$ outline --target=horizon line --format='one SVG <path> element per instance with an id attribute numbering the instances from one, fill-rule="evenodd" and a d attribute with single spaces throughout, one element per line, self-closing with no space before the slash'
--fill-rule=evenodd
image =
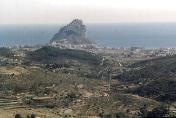
<path id="1" fill-rule="evenodd" d="M 162 22 L 156 22 L 158 21 L 154 22 L 85 22 L 83 21 L 84 24 L 154 24 L 152 23 L 159 24 L 164 23 L 171 24 L 176 23 L 176 21 L 170 22 L 164 22 L 166 21 Z M 0 25 L 59 25 L 57 24 L 61 25 L 64 24 L 62 25 L 70 23 L 71 21 L 70 22 L 66 22 L 62 23 L 64 22 L 56 23 L 0 23 Z"/>

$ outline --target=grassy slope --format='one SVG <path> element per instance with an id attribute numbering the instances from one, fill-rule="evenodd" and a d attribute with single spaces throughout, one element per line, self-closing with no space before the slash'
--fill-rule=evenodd
<path id="1" fill-rule="evenodd" d="M 154 80 L 145 85 L 143 85 L 140 87 L 132 91 L 133 93 L 138 94 L 141 96 L 145 96 L 153 98 L 160 101 L 176 101 L 176 78 L 161 78 Z"/>
<path id="2" fill-rule="evenodd" d="M 130 66 L 131 70 L 122 74 L 119 76 L 118 77 L 119 79 L 124 81 L 128 83 L 142 83 L 142 84 L 139 88 L 132 90 L 132 92 L 140 95 L 150 97 L 160 101 L 165 101 L 169 100 L 172 101 L 176 101 L 176 60 L 176 56 L 168 56 L 166 57 L 158 58 L 150 60 L 142 61 L 134 64 Z"/>
<path id="3" fill-rule="evenodd" d="M 141 61 L 136 63 L 129 66 L 131 69 L 131 71 L 126 72 L 117 77 L 121 79 L 123 78 L 127 81 L 134 82 L 141 82 L 145 79 L 159 78 L 164 77 L 175 77 L 176 75 L 176 56 L 167 56 L 169 57 L 156 58 L 156 59 Z"/>
<path id="4" fill-rule="evenodd" d="M 42 48 L 37 50 L 33 52 L 30 52 L 28 55 L 28 59 L 32 60 L 33 61 L 40 62 L 48 64 L 49 63 L 58 63 L 65 60 L 78 60 L 76 61 L 92 64 L 99 64 L 101 59 L 100 57 L 89 52 L 84 51 L 80 50 L 63 49 L 61 49 L 53 47 L 44 47 Z"/>
<path id="5" fill-rule="evenodd" d="M 9 58 L 13 57 L 13 52 L 11 51 L 9 50 L 11 49 L 5 48 L 0 48 L 0 56 Z"/>

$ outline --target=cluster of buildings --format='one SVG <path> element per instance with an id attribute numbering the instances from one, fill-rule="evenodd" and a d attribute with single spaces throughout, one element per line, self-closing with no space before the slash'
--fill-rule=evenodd
<path id="1" fill-rule="evenodd" d="M 102 53 L 109 54 L 120 57 L 125 58 L 125 57 L 128 58 L 145 58 L 160 57 L 172 55 L 175 55 L 176 53 L 176 48 L 158 48 L 148 49 L 137 47 L 133 47 L 129 48 L 97 48 L 95 51 L 94 49 L 95 53 Z"/>
<path id="2" fill-rule="evenodd" d="M 57 41 L 53 41 L 49 44 L 50 46 L 59 47 L 61 49 L 81 49 L 79 50 L 84 49 L 92 49 L 97 48 L 97 45 L 92 43 L 93 44 L 85 44 L 87 43 L 83 44 L 73 44 L 68 41 L 66 40 L 68 39 L 65 39 Z"/>

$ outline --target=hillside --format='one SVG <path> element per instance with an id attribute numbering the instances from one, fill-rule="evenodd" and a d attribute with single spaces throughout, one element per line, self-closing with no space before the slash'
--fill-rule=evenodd
<path id="1" fill-rule="evenodd" d="M 136 94 L 139 94 L 141 96 L 145 96 L 156 99 L 156 100 L 168 102 L 166 101 L 174 101 L 172 102 L 176 101 L 176 78 L 160 78 L 155 80 L 154 80 L 150 82 L 145 85 L 142 85 L 142 86 L 138 88 L 133 90 L 132 92 Z"/>
<path id="2" fill-rule="evenodd" d="M 123 78 L 124 80 L 128 82 L 128 81 L 133 82 L 141 82 L 145 80 L 151 80 L 153 78 L 170 77 L 175 77 L 176 75 L 176 57 L 175 55 L 173 56 L 169 56 L 147 60 L 138 62 L 131 65 L 128 67 L 132 70 L 122 73 L 124 74 L 119 75 L 118 78 L 121 79 Z"/>
<path id="3" fill-rule="evenodd" d="M 0 57 L 3 56 L 1 57 L 5 57 L 9 58 L 13 57 L 13 52 L 8 48 L 0 48 Z"/>
<path id="4" fill-rule="evenodd" d="M 35 51 L 31 52 L 28 53 L 27 58 L 28 59 L 32 61 L 46 64 L 58 63 L 62 63 L 68 61 L 76 61 L 80 63 L 91 64 L 96 64 L 96 65 L 100 63 L 101 61 L 101 57 L 92 53 L 80 50 L 63 49 L 58 48 L 54 47 L 49 47 L 45 46 L 47 47 L 43 47 Z"/>
<path id="5" fill-rule="evenodd" d="M 112 57 L 112 56 L 87 52 L 83 50 L 62 49 L 55 47 L 46 46 L 41 48 L 29 49 L 24 51 L 25 55 L 19 58 L 22 59 L 22 63 L 12 64 L 1 66 L 0 79 L 0 116 L 7 116 L 4 118 L 11 118 L 14 114 L 18 113 L 25 117 L 34 113 L 37 117 L 46 118 L 55 118 L 60 117 L 64 118 L 75 117 L 85 117 L 89 118 L 96 117 L 106 118 L 113 117 L 111 118 L 120 117 L 140 117 L 145 116 L 146 113 L 151 112 L 156 109 L 161 110 L 159 106 L 163 105 L 163 101 L 175 101 L 175 78 L 150 78 L 150 81 L 145 81 L 142 85 L 140 80 L 136 85 L 134 81 L 128 81 L 128 83 L 124 83 L 116 79 L 110 79 L 110 73 L 108 70 L 109 66 L 113 68 L 112 78 L 116 75 L 117 72 L 121 73 L 121 70 L 133 68 L 136 72 L 140 70 L 152 60 L 144 62 L 147 64 L 137 66 L 131 65 L 131 67 L 127 67 L 130 63 L 122 67 L 121 66 L 117 67 L 120 63 L 117 61 L 112 61 L 117 59 L 117 56 Z M 167 113 L 160 112 L 162 116 L 168 115 L 173 116 Z M 102 57 L 106 59 L 102 63 Z M 16 52 L 21 52 L 21 48 L 20 50 L 16 50 Z M 111 66 L 111 62 L 114 62 Z"/>
<path id="6" fill-rule="evenodd" d="M 138 87 L 129 90 L 130 94 L 131 92 L 137 94 L 141 96 L 147 97 L 158 100 L 159 101 L 176 101 L 176 57 L 175 55 L 173 56 L 169 56 L 142 61 L 135 63 L 129 66 L 130 70 L 121 74 L 118 76 L 116 77 L 120 80 L 129 84 L 133 83 L 134 84 L 138 85 Z"/>

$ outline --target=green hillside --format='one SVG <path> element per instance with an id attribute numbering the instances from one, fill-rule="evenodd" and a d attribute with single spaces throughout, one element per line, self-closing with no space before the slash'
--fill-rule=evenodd
<path id="1" fill-rule="evenodd" d="M 0 48 L 0 56 L 9 58 L 13 57 L 13 52 L 8 48 Z"/>
<path id="2" fill-rule="evenodd" d="M 92 53 L 80 50 L 63 49 L 58 48 L 54 47 L 43 47 L 35 51 L 31 52 L 28 53 L 27 59 L 29 59 L 35 62 L 38 62 L 46 64 L 56 63 L 60 63 L 67 60 L 75 60 L 81 63 L 90 64 L 99 64 L 101 60 L 101 57 L 98 56 Z"/>
<path id="3" fill-rule="evenodd" d="M 128 82 L 135 82 L 135 83 L 151 80 L 153 78 L 170 77 L 175 77 L 176 75 L 176 57 L 175 55 L 173 56 L 168 56 L 154 59 L 142 61 L 135 63 L 129 66 L 131 69 L 131 70 L 122 74 L 118 76 L 119 79 L 123 79 Z"/>
<path id="4" fill-rule="evenodd" d="M 120 80 L 127 83 L 137 84 L 139 87 L 129 90 L 129 92 L 131 92 L 137 94 L 141 96 L 147 97 L 158 100 L 159 101 L 176 101 L 176 57 L 175 55 L 173 56 L 168 56 L 154 59 L 150 60 L 141 61 L 133 64 L 129 66 L 132 69 L 126 72 L 125 72 L 118 76 L 116 77 Z"/>
<path id="5" fill-rule="evenodd" d="M 157 79 L 152 81 L 145 85 L 142 85 L 142 86 L 138 88 L 133 90 L 133 93 L 138 94 L 141 96 L 145 96 L 156 99 L 156 100 L 161 101 L 166 101 L 164 102 L 171 101 L 176 101 L 176 78 L 159 78 L 161 79 Z"/>

